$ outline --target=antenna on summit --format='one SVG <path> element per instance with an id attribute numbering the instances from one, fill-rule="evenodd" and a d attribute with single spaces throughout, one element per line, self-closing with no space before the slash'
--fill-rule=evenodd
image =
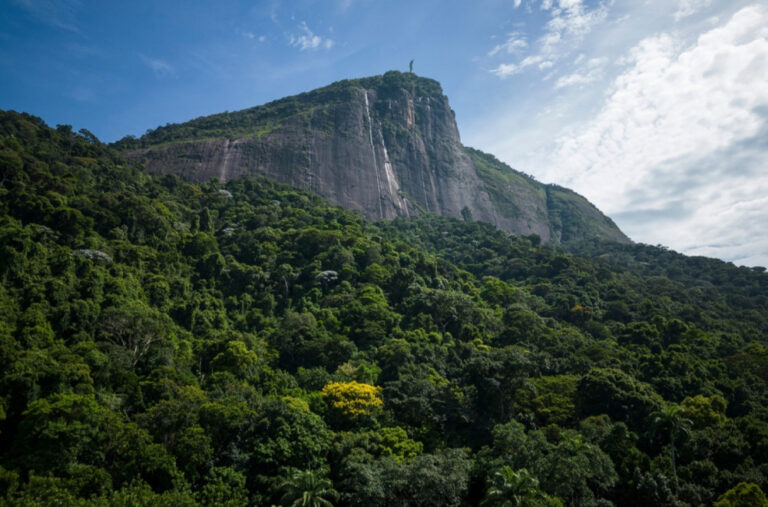
<path id="1" fill-rule="evenodd" d="M 412 59 L 409 64 L 409 72 L 412 73 L 413 73 L 413 69 L 414 59 Z"/>

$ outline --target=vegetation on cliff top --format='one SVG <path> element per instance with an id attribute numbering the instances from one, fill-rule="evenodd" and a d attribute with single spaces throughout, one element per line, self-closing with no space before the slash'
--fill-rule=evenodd
<path id="1" fill-rule="evenodd" d="M 740 268 L 717 260 L 687 257 L 657 247 L 589 241 L 574 245 L 583 255 L 538 245 L 537 238 L 512 236 L 487 225 L 429 216 L 371 224 L 314 196 L 262 179 L 192 185 L 173 176 L 153 177 L 127 165 L 116 151 L 64 125 L 52 130 L 30 115 L 0 112 L 0 503 L 31 505 L 228 505 L 290 503 L 301 497 L 345 505 L 495 505 L 515 498 L 547 505 L 729 505 L 765 501 L 768 474 L 768 276 L 763 269 Z"/>
<path id="2" fill-rule="evenodd" d="M 412 74 L 391 71 L 381 75 L 358 79 L 342 80 L 322 88 L 277 100 L 266 104 L 234 112 L 226 112 L 198 118 L 179 124 L 169 124 L 147 131 L 142 137 L 127 136 L 114 143 L 113 147 L 122 150 L 135 150 L 172 142 L 188 141 L 215 138 L 240 138 L 256 135 L 261 131 L 274 129 L 287 118 L 300 114 L 309 114 L 313 109 L 350 100 L 355 92 L 360 89 L 374 89 L 383 98 L 394 97 L 402 89 L 406 89 L 415 96 L 443 97 L 442 88 L 437 81 Z"/>
<path id="3" fill-rule="evenodd" d="M 541 202 L 539 221 L 549 225 L 551 236 L 561 243 L 568 244 L 586 238 L 594 238 L 623 243 L 630 242 L 610 218 L 604 215 L 582 196 L 570 190 L 557 185 L 540 183 L 531 176 L 510 167 L 492 155 L 472 148 L 465 148 L 477 169 L 477 174 L 484 183 L 484 189 L 500 213 L 505 217 L 514 219 L 526 216 L 520 210 L 521 201 L 528 201 L 529 205 L 533 203 L 533 195 Z"/>

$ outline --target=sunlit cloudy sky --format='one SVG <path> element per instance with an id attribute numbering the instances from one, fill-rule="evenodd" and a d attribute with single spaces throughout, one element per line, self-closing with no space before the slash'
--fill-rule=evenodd
<path id="1" fill-rule="evenodd" d="M 439 80 L 452 102 L 464 143 L 488 152 L 540 180 L 565 185 L 583 194 L 607 214 L 635 241 L 664 245 L 687 254 L 717 257 L 742 265 L 768 266 L 768 0 L 337 0 L 262 0 L 93 2 L 85 0 L 0 0 L 0 108 L 31 112 L 52 125 L 65 124 L 87 128 L 106 141 L 206 114 L 249 107 L 348 78 L 379 74 L 391 69 L 407 70 L 409 60 L 415 59 L 415 73 Z"/>

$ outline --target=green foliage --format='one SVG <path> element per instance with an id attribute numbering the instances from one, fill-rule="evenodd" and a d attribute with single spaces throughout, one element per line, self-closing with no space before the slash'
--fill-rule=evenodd
<path id="1" fill-rule="evenodd" d="M 660 410 L 651 413 L 651 423 L 652 433 L 660 430 L 664 431 L 668 437 L 672 465 L 672 469 L 675 479 L 677 479 L 676 460 L 676 449 L 675 445 L 680 439 L 689 435 L 692 421 L 684 416 L 684 409 L 677 405 L 670 404 L 665 406 Z"/>
<path id="2" fill-rule="evenodd" d="M 492 483 L 480 505 L 484 507 L 499 506 L 517 507 L 530 506 L 552 506 L 563 505 L 560 501 L 547 495 L 539 489 L 539 481 L 524 468 L 517 472 L 508 466 L 504 466 L 493 475 Z"/>
<path id="3" fill-rule="evenodd" d="M 309 470 L 305 471 L 297 471 L 292 474 L 290 478 L 281 484 L 280 488 L 284 493 L 280 500 L 281 505 L 293 507 L 329 507 L 333 505 L 331 501 L 338 497 L 338 493 L 333 489 L 332 484 L 328 479 L 323 478 L 313 471 Z"/>
<path id="4" fill-rule="evenodd" d="M 527 408 L 537 419 L 538 424 L 543 427 L 552 424 L 563 426 L 571 424 L 576 421 L 576 395 L 579 377 L 570 375 L 548 377 L 544 376 L 531 380 L 536 391 L 532 394 L 529 389 L 521 389 L 519 405 L 523 408 Z M 527 393 L 530 399 L 523 400 Z"/>
<path id="5" fill-rule="evenodd" d="M 338 484 L 342 503 L 352 505 L 382 505 L 457 506 L 466 494 L 469 482 L 470 463 L 463 451 L 455 449 L 448 450 L 420 456 L 401 464 L 390 458 L 360 461 L 356 455 L 351 455 L 342 466 L 342 477 Z"/>
<path id="6" fill-rule="evenodd" d="M 648 414 L 661 407 L 662 401 L 650 386 L 637 381 L 634 377 L 619 369 L 594 368 L 582 378 L 578 387 L 578 395 L 581 412 L 584 416 L 606 414 L 612 419 L 625 422 L 632 428 L 640 428 Z"/>
<path id="7" fill-rule="evenodd" d="M 760 487 L 753 483 L 741 482 L 738 485 L 721 495 L 714 504 L 715 507 L 763 507 L 768 505 L 768 500 Z"/>
<path id="8" fill-rule="evenodd" d="M 686 397 L 681 403 L 681 409 L 683 413 L 691 422 L 695 427 L 699 428 L 716 425 L 717 426 L 722 426 L 726 424 L 727 418 L 725 414 L 727 406 L 725 398 L 722 395 L 716 394 L 709 397 L 701 395 L 697 395 L 693 397 Z"/>
<path id="9" fill-rule="evenodd" d="M 576 240 L 580 232 L 561 220 L 563 237 L 570 236 L 569 251 L 541 245 L 538 236 L 515 237 L 482 223 L 426 215 L 371 224 L 314 196 L 260 178 L 194 185 L 173 176 L 153 177 L 127 164 L 115 150 L 65 126 L 53 130 L 31 115 L 2 112 L 0 122 L 0 503 L 15 505 L 210 505 L 277 504 L 294 487 L 286 502 L 308 495 L 347 505 L 477 505 L 480 501 L 578 505 L 709 505 L 716 501 L 758 504 L 768 483 L 768 273 L 709 259 L 686 257 L 659 247 Z M 378 86 L 394 96 L 407 86 L 426 96 L 442 93 L 432 82 L 394 72 L 367 82 L 340 82 L 315 95 L 277 102 L 262 110 L 201 119 L 193 128 L 160 128 L 147 139 L 165 142 L 236 133 L 253 120 L 260 130 L 276 127 L 274 119 L 312 109 L 321 98 L 342 100 L 358 86 Z M 489 183 L 526 184 L 527 178 L 475 153 Z M 576 205 L 565 190 L 549 188 L 551 211 Z"/>
<path id="10" fill-rule="evenodd" d="M 596 445 L 585 441 L 580 434 L 572 430 L 562 431 L 556 427 L 526 432 L 521 423 L 513 422 L 496 426 L 493 431 L 493 443 L 479 452 L 478 461 L 482 469 L 495 473 L 502 464 L 507 464 L 512 470 L 525 469 L 538 479 L 541 489 L 547 494 L 561 498 L 567 505 L 582 505 L 593 504 L 598 497 L 606 495 L 616 483 L 618 478 L 611 458 Z"/>
<path id="11" fill-rule="evenodd" d="M 393 457 L 399 464 L 422 454 L 423 450 L 423 444 L 410 439 L 404 429 L 400 427 L 392 427 L 390 428 L 383 428 L 377 431 L 376 433 L 380 440 L 379 444 L 382 455 Z"/>
<path id="12" fill-rule="evenodd" d="M 200 489 L 197 495 L 198 502 L 202 505 L 212 505 L 231 506 L 233 507 L 246 504 L 248 499 L 248 492 L 246 488 L 246 481 L 244 475 L 228 467 L 211 467 L 205 479 L 204 484 Z"/>

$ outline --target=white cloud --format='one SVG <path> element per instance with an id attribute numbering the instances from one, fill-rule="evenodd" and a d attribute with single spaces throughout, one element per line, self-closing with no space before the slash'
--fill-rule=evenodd
<path id="1" fill-rule="evenodd" d="M 520 7 L 522 0 L 514 0 L 514 1 L 513 5 L 515 9 L 516 8 Z"/>
<path id="2" fill-rule="evenodd" d="M 589 60 L 588 59 L 587 66 L 589 68 L 593 68 L 600 67 L 607 63 L 609 58 L 605 57 L 596 57 Z"/>
<path id="3" fill-rule="evenodd" d="M 536 40 L 532 54 L 526 57 L 520 63 L 510 62 L 501 63 L 490 71 L 500 77 L 505 77 L 520 73 L 531 64 L 525 65 L 525 61 L 533 58 L 537 59 L 537 63 L 548 62 L 537 67 L 542 70 L 552 67 L 556 61 L 573 52 L 578 46 L 579 42 L 599 24 L 605 20 L 608 14 L 608 4 L 603 2 L 592 8 L 587 7 L 583 0 L 543 0 L 540 6 L 541 10 L 548 11 L 550 17 L 545 26 L 543 35 Z M 495 46 L 488 54 L 489 58 L 505 53 L 509 54 L 528 48 L 528 42 L 516 32 L 509 35 L 506 43 Z"/>
<path id="4" fill-rule="evenodd" d="M 528 67 L 535 66 L 541 69 L 544 69 L 552 66 L 552 62 L 544 60 L 541 56 L 536 55 L 534 56 L 529 56 L 525 58 L 518 64 L 501 64 L 490 72 L 493 73 L 500 77 L 505 77 L 517 74 L 521 72 Z"/>
<path id="5" fill-rule="evenodd" d="M 508 35 L 507 40 L 503 43 L 495 46 L 488 54 L 488 56 L 493 56 L 500 52 L 505 52 L 510 54 L 524 49 L 528 47 L 527 41 L 524 36 L 517 32 L 513 32 Z"/>
<path id="6" fill-rule="evenodd" d="M 575 73 L 560 77 L 555 84 L 555 88 L 559 89 L 571 86 L 588 84 L 598 80 L 603 76 L 599 70 L 592 70 L 586 73 Z"/>
<path id="7" fill-rule="evenodd" d="M 551 18 L 546 25 L 548 33 L 544 35 L 545 50 L 555 50 L 553 45 L 565 39 L 579 39 L 587 34 L 598 24 L 606 19 L 608 12 L 607 4 L 602 3 L 592 9 L 588 9 L 581 0 L 559 0 L 557 5 L 551 7 Z"/>
<path id="8" fill-rule="evenodd" d="M 677 10 L 674 14 L 675 22 L 694 14 L 700 10 L 709 6 L 712 2 L 712 0 L 678 0 L 678 6 Z"/>
<path id="9" fill-rule="evenodd" d="M 607 61 L 607 58 L 593 58 L 589 60 L 577 71 L 569 75 L 560 77 L 555 84 L 555 88 L 558 89 L 576 85 L 585 85 L 599 80 L 603 78 L 603 67 Z M 582 63 L 585 58 L 582 53 L 575 61 L 576 64 Z"/>
<path id="10" fill-rule="evenodd" d="M 256 40 L 261 43 L 265 42 L 268 38 L 264 35 L 259 35 L 258 37 L 255 33 L 248 31 L 244 32 L 243 31 L 243 36 L 248 39 L 251 40 Z"/>
<path id="11" fill-rule="evenodd" d="M 491 70 L 491 72 L 502 78 L 516 74 L 520 72 L 518 65 L 514 64 L 501 64 L 495 68 Z"/>
<path id="12" fill-rule="evenodd" d="M 329 50 L 334 45 L 334 41 L 331 38 L 325 39 L 312 32 L 305 22 L 303 22 L 298 26 L 302 33 L 298 35 L 291 35 L 289 39 L 290 45 L 297 48 L 302 51 L 309 50 L 307 49 L 313 50 L 322 47 Z"/>
<path id="13" fill-rule="evenodd" d="M 139 55 L 143 63 L 153 71 L 155 75 L 159 77 L 168 75 L 174 73 L 174 68 L 168 63 L 162 59 L 154 58 L 147 57 L 143 55 Z"/>
<path id="14" fill-rule="evenodd" d="M 537 55 L 533 56 L 529 56 L 522 60 L 519 65 L 520 67 L 524 68 L 535 65 L 541 63 L 544 59 L 540 56 Z"/>
<path id="15" fill-rule="evenodd" d="M 675 36 L 664 34 L 644 39 L 633 48 L 627 61 L 628 67 L 617 79 L 598 114 L 575 127 L 571 135 L 557 139 L 545 178 L 569 186 L 586 195 L 604 211 L 612 215 L 633 239 L 651 243 L 661 242 L 681 251 L 736 259 L 737 249 L 741 262 L 768 264 L 765 226 L 768 222 L 768 13 L 768 9 L 757 5 L 741 9 L 722 25 L 700 35 L 694 43 L 686 47 Z M 575 74 L 561 80 L 579 81 Z"/>

